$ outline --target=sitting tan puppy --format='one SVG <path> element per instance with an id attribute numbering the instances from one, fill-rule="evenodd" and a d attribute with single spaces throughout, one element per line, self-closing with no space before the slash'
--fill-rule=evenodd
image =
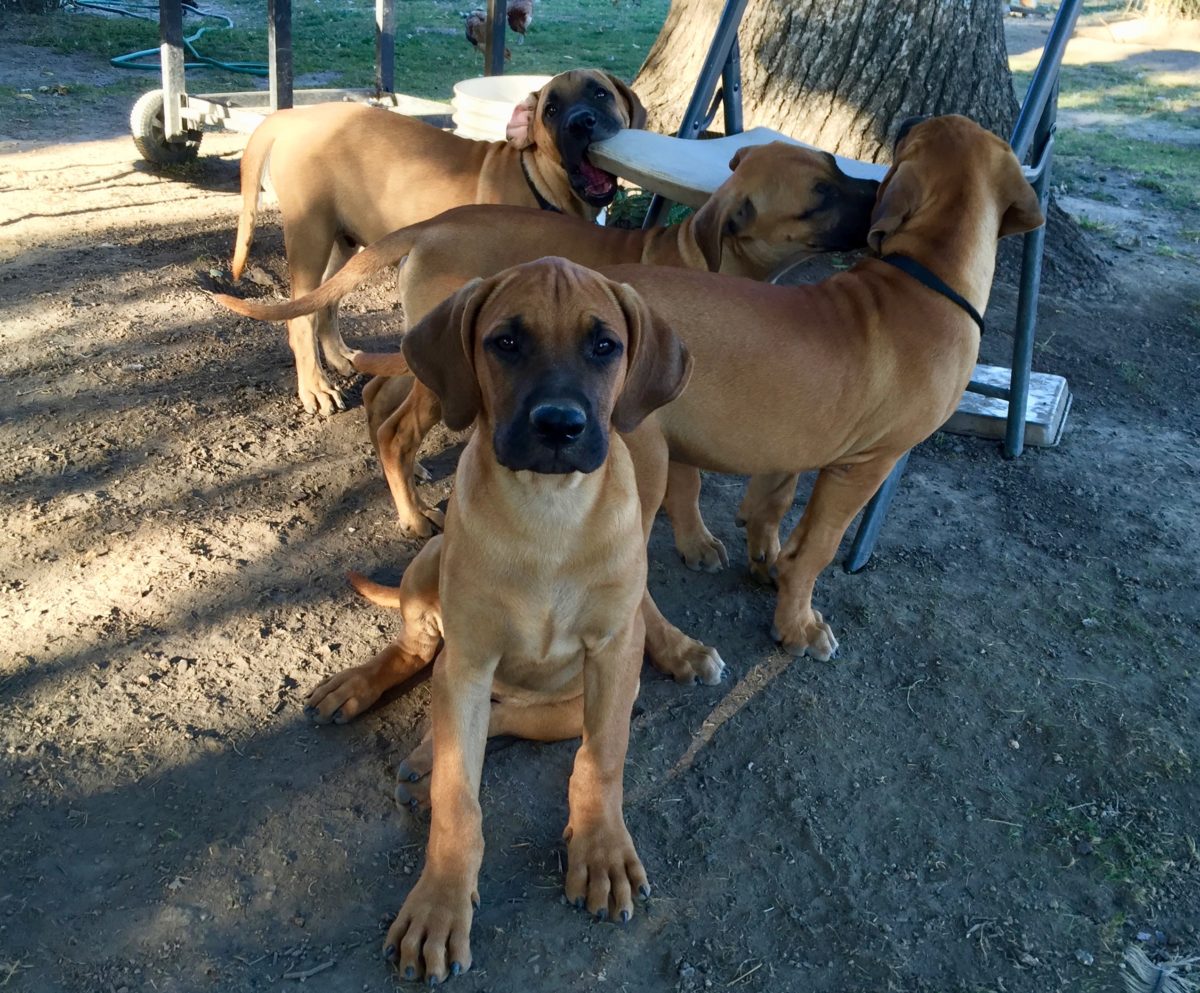
<path id="1" fill-rule="evenodd" d="M 357 255 L 316 291 L 282 305 L 218 296 L 217 300 L 239 313 L 265 320 L 285 320 L 328 308 L 367 279 L 404 258 L 402 299 L 406 318 L 412 324 L 471 278 L 489 276 L 504 268 L 552 253 L 594 268 L 628 262 L 702 269 L 761 280 L 783 263 L 805 253 L 854 249 L 863 246 L 879 183 L 846 177 L 831 155 L 781 142 L 739 150 L 730 163 L 731 175 L 697 212 L 675 226 L 642 231 L 600 227 L 546 212 L 504 207 L 462 207 L 390 234 Z M 353 360 L 359 371 L 381 373 L 363 390 L 369 428 L 404 530 L 427 537 L 442 515 L 420 503 L 412 479 L 420 441 L 440 418 L 435 395 L 418 383 L 414 386 L 398 354 L 382 356 L 359 353 Z"/>
<path id="2" fill-rule="evenodd" d="M 473 142 L 411 118 L 357 104 L 332 103 L 280 111 L 267 118 L 252 134 L 241 162 L 242 203 L 232 268 L 234 278 L 240 278 L 252 241 L 262 176 L 267 163 L 280 208 L 293 297 L 305 294 L 338 269 L 357 248 L 374 242 L 389 232 L 467 203 L 503 203 L 548 209 L 591 220 L 615 196 L 616 179 L 588 162 L 587 148 L 625 128 L 643 126 L 646 112 L 631 90 L 613 75 L 597 70 L 573 70 L 556 76 L 517 110 L 523 123 L 511 141 Z M 307 412 L 329 413 L 344 406 L 339 392 L 328 382 L 316 351 L 318 338 L 327 361 L 343 374 L 351 374 L 351 353 L 337 331 L 335 310 L 327 310 L 289 322 L 289 340 L 297 366 L 299 396 Z"/>
<path id="3" fill-rule="evenodd" d="M 350 716 L 428 663 L 443 640 L 432 678 L 432 737 L 406 760 L 416 776 L 432 770 L 430 837 L 425 868 L 385 938 L 385 955 L 408 978 L 445 979 L 471 966 L 469 938 L 483 848 L 478 790 L 488 734 L 507 734 L 547 741 L 583 737 L 569 785 L 567 899 L 602 919 L 629 920 L 636 895 L 650 889 L 622 816 L 622 774 L 644 643 L 642 614 L 648 524 L 665 485 L 665 450 L 655 479 L 639 478 L 621 432 L 633 432 L 649 413 L 678 395 L 689 375 L 690 361 L 679 339 L 622 286 L 562 259 L 545 259 L 468 284 L 422 319 L 404 339 L 404 352 L 413 370 L 435 391 L 451 428 L 477 427 L 459 462 L 443 535 L 427 543 L 408 569 L 394 601 L 405 614 L 402 636 L 370 663 L 335 676 L 310 694 L 310 704 L 325 716 Z"/>
<path id="4" fill-rule="evenodd" d="M 656 414 L 646 426 L 660 429 L 672 461 L 666 505 L 680 549 L 697 554 L 719 542 L 706 530 L 698 509 L 699 469 L 754 475 L 743 504 L 753 569 L 778 578 L 774 635 L 789 652 L 828 660 L 838 648 L 832 630 L 811 602 L 817 576 L 833 558 L 846 528 L 885 479 L 900 456 L 940 427 L 957 407 L 977 359 L 982 321 L 992 282 L 998 238 L 1031 230 L 1044 222 L 1038 198 L 1007 143 L 964 117 L 946 115 L 903 128 L 873 216 L 868 241 L 878 255 L 815 285 L 782 287 L 665 268 L 621 265 L 603 273 L 630 285 L 684 340 L 695 359 L 695 374 L 685 394 Z M 795 473 L 816 469 L 819 474 L 802 518 L 781 550 L 778 525 L 794 499 Z"/>

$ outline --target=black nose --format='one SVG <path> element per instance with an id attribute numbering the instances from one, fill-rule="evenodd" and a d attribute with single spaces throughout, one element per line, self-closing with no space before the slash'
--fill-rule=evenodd
<path id="1" fill-rule="evenodd" d="M 586 427 L 587 419 L 585 412 L 577 405 L 570 403 L 542 403 L 535 406 L 530 413 L 530 422 L 541 439 L 553 445 L 566 445 L 578 439 Z"/>
<path id="2" fill-rule="evenodd" d="M 573 134 L 579 136 L 590 136 L 594 130 L 597 123 L 597 119 L 595 113 L 589 109 L 583 108 L 578 108 L 569 115 L 567 122 L 569 131 Z"/>

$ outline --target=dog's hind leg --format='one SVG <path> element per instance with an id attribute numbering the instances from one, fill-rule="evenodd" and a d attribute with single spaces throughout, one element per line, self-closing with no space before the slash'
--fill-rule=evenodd
<path id="1" fill-rule="evenodd" d="M 897 459 L 889 456 L 861 463 L 827 467 L 820 471 L 802 518 L 780 552 L 776 565 L 779 592 L 775 614 L 773 637 L 792 655 L 809 655 L 827 662 L 837 652 L 838 644 L 830 627 L 812 606 L 813 587 L 820 572 L 833 560 L 843 535 L 855 516 L 869 500 L 890 472 Z"/>
<path id="2" fill-rule="evenodd" d="M 699 470 L 694 467 L 672 461 L 668 471 L 668 484 L 663 504 L 673 527 L 676 547 L 688 569 L 714 572 L 728 565 L 728 555 L 722 543 L 707 529 L 699 509 L 701 478 Z"/>
<path id="3" fill-rule="evenodd" d="M 702 683 L 712 685 L 721 682 L 725 672 L 725 664 L 717 650 L 687 636 L 664 617 L 647 589 L 644 594 L 641 608 L 646 630 L 645 653 L 654 667 L 682 684 Z"/>
<path id="4" fill-rule="evenodd" d="M 438 591 L 441 538 L 437 537 L 427 543 L 406 570 L 398 589 L 383 587 L 352 574 L 351 582 L 365 597 L 375 602 L 398 607 L 402 613 L 403 627 L 399 637 L 366 664 L 346 669 L 325 680 L 307 695 L 305 710 L 317 723 L 346 723 L 366 710 L 387 690 L 409 679 L 432 662 L 441 640 L 441 615 Z"/>
<path id="5" fill-rule="evenodd" d="M 356 351 L 347 346 L 340 332 L 338 312 L 338 303 L 334 302 L 330 307 L 321 309 L 315 314 L 316 332 L 324 360 L 342 375 L 350 376 L 355 373 L 352 358 Z M 336 274 L 355 253 L 355 248 L 343 238 L 338 237 L 334 242 L 329 259 L 321 279 L 322 284 Z"/>
<path id="6" fill-rule="evenodd" d="M 379 423 L 374 432 L 376 448 L 397 512 L 401 527 L 419 537 L 426 537 L 443 524 L 443 514 L 434 508 L 425 507 L 416 492 L 414 480 L 417 454 L 424 437 L 441 419 L 441 407 L 436 395 L 419 381 L 412 379 L 412 387 L 398 408 Z"/>
<path id="7" fill-rule="evenodd" d="M 655 668 L 682 684 L 704 683 L 715 684 L 723 677 L 725 665 L 717 651 L 688 636 L 668 622 L 658 609 L 648 590 L 645 590 L 640 610 L 645 627 L 645 654 Z M 648 541 L 658 507 L 663 504 L 669 477 L 676 464 L 669 462 L 667 442 L 652 416 L 634 431 L 623 436 L 634 463 L 643 520 L 643 532 Z"/>
<path id="8" fill-rule="evenodd" d="M 305 315 L 288 321 L 288 335 L 297 370 L 299 399 L 307 412 L 329 414 L 345 408 L 341 393 L 329 383 L 321 364 L 318 352 L 318 336 L 319 320 L 316 315 Z M 294 299 L 316 289 L 330 257 L 335 235 L 332 227 L 312 218 L 305 218 L 305 225 L 287 224 L 285 212 L 285 247 L 291 281 L 291 294 Z"/>
<path id="9" fill-rule="evenodd" d="M 737 525 L 745 527 L 750 572 L 757 581 L 770 586 L 774 581 L 773 571 L 780 551 L 779 529 L 783 519 L 795 500 L 795 493 L 799 477 L 794 474 L 759 474 L 750 478 L 737 515 Z"/>
<path id="10" fill-rule="evenodd" d="M 550 742 L 579 738 L 583 732 L 583 696 L 567 700 L 536 704 L 516 704 L 500 701 L 493 701 L 489 720 L 488 737 L 509 736 L 533 741 Z M 423 739 L 396 768 L 397 780 L 395 799 L 398 805 L 413 809 L 429 807 L 429 776 L 433 763 L 432 732 L 427 732 Z"/>

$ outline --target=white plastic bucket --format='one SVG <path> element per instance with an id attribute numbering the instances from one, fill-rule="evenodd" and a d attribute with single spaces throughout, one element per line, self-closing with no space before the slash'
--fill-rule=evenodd
<path id="1" fill-rule="evenodd" d="M 505 140 L 506 128 L 515 106 L 532 92 L 538 90 L 553 77 L 543 75 L 507 75 L 467 79 L 454 84 L 452 104 L 456 135 L 471 139 L 488 141 Z"/>

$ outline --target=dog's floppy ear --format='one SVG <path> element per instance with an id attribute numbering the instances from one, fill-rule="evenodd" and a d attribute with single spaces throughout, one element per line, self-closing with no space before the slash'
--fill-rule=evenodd
<path id="1" fill-rule="evenodd" d="M 719 272 L 727 238 L 735 236 L 756 218 L 757 212 L 751 199 L 736 192 L 723 193 L 718 189 L 694 215 L 693 232 L 698 246 L 705 259 L 709 272 Z"/>
<path id="2" fill-rule="evenodd" d="M 509 121 L 506 126 L 506 139 L 509 145 L 518 150 L 532 146 L 534 142 L 532 123 L 532 118 L 536 111 L 540 91 L 534 91 L 515 106 Z"/>
<path id="3" fill-rule="evenodd" d="M 604 72 L 605 75 L 625 105 L 626 111 L 626 116 L 629 121 L 628 128 L 633 129 L 644 129 L 647 121 L 647 111 L 633 90 L 623 81 L 611 73 Z"/>
<path id="4" fill-rule="evenodd" d="M 756 215 L 754 204 L 748 197 L 741 198 L 740 203 L 735 196 L 719 187 L 714 193 L 697 211 L 694 217 L 692 231 L 710 272 L 720 272 L 726 236 L 734 235 L 752 221 Z M 730 170 L 735 172 L 751 147 L 743 147 L 735 153 L 729 164 Z"/>
<path id="5" fill-rule="evenodd" d="M 402 345 L 403 355 L 413 373 L 438 396 L 442 408 L 443 420 L 452 430 L 462 430 L 471 425 L 480 411 L 482 400 L 473 358 L 475 333 L 474 328 L 479 311 L 490 294 L 494 281 L 476 278 L 434 308 L 404 335 Z"/>
<path id="6" fill-rule="evenodd" d="M 1013 200 L 1002 216 L 998 237 L 1002 238 L 1011 235 L 1028 232 L 1041 226 L 1045 221 L 1037 193 L 1021 172 L 1014 182 Z"/>
<path id="7" fill-rule="evenodd" d="M 624 433 L 634 430 L 650 413 L 675 399 L 682 391 L 691 375 L 693 360 L 684 344 L 667 323 L 651 311 L 639 294 L 627 284 L 612 283 L 611 287 L 624 314 L 628 330 L 627 370 L 623 388 L 614 405 L 612 421 L 618 431 Z"/>
<path id="8" fill-rule="evenodd" d="M 879 254 L 885 238 L 895 233 L 900 227 L 919 207 L 922 197 L 920 185 L 910 163 L 901 163 L 891 169 L 880 186 L 867 237 L 867 244 L 874 253 Z"/>

